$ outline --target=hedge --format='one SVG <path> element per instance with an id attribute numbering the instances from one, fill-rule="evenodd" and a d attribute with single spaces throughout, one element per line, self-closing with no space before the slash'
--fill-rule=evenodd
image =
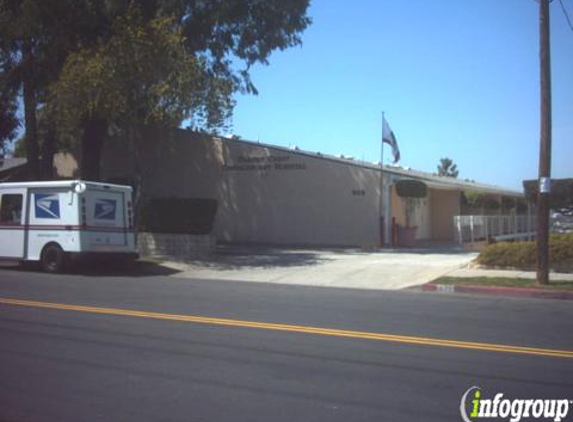
<path id="1" fill-rule="evenodd" d="M 139 225 L 139 230 L 160 233 L 174 233 L 202 235 L 211 233 L 217 209 L 217 201 L 213 199 L 193 198 L 155 198 L 145 202 L 142 207 Z"/>
<path id="2" fill-rule="evenodd" d="M 461 201 L 463 205 L 467 205 L 471 207 L 475 207 L 479 208 L 483 207 L 487 209 L 498 210 L 501 206 L 501 205 L 498 199 L 487 194 L 481 192 L 470 190 L 466 190 L 462 192 Z"/>
<path id="3" fill-rule="evenodd" d="M 503 242 L 487 245 L 477 258 L 477 263 L 482 265 L 500 267 L 523 268 L 529 269 L 535 267 L 536 263 L 536 244 L 532 241 L 521 241 L 517 242 Z M 560 269 L 567 268 L 573 270 L 573 234 L 558 234 L 550 236 L 549 245 L 549 258 L 551 267 Z"/>
<path id="4" fill-rule="evenodd" d="M 401 197 L 408 198 L 425 198 L 427 195 L 427 187 L 425 183 L 417 180 L 407 179 L 397 181 L 395 185 L 397 195 Z"/>

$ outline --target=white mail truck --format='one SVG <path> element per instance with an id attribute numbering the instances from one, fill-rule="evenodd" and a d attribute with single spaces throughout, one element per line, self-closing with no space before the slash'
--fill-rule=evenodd
<path id="1" fill-rule="evenodd" d="M 17 260 L 21 262 L 38 261 L 46 272 L 61 272 L 73 258 L 99 256 L 115 258 L 137 258 L 134 240 L 132 197 L 132 187 L 126 186 L 77 180 L 36 182 L 0 183 L 0 259 Z"/>

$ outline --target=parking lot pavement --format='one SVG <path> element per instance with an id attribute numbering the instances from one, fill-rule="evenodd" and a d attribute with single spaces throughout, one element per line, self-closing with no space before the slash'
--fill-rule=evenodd
<path id="1" fill-rule="evenodd" d="M 467 265 L 478 254 L 453 248 L 436 248 L 401 250 L 384 250 L 366 251 L 358 249 L 286 249 L 259 247 L 232 246 L 221 246 L 213 257 L 185 262 L 166 262 L 165 264 L 179 270 L 173 277 L 195 278 L 303 285 L 366 289 L 397 290 L 426 283 Z"/>

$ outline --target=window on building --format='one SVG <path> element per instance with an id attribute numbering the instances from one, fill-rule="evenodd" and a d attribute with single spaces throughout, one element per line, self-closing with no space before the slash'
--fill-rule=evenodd
<path id="1" fill-rule="evenodd" d="M 3 194 L 0 198 L 0 223 L 5 224 L 9 224 L 20 225 L 21 223 L 22 216 L 23 194 Z"/>

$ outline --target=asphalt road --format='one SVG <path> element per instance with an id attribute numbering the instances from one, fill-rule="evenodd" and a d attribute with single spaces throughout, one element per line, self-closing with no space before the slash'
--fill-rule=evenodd
<path id="1" fill-rule="evenodd" d="M 573 398 L 573 358 L 462 348 L 460 341 L 573 351 L 573 303 L 565 301 L 514 299 L 447 295 L 401 291 L 367 291 L 190 279 L 164 275 L 115 276 L 111 275 L 50 275 L 0 269 L 0 422 L 69 421 L 353 421 L 460 421 L 459 405 L 463 393 L 472 386 L 481 386 L 484 398 L 501 392 L 508 398 Z M 423 338 L 455 340 L 449 347 L 394 341 L 387 335 L 399 335 L 412 340 Z M 9 304 L 6 299 L 86 306 L 75 310 Z M 323 328 L 380 334 L 377 338 L 339 337 Z M 291 331 L 280 331 L 269 326 L 253 328 L 251 321 L 300 327 Z M 116 310 L 142 311 L 148 313 L 117 315 Z M 304 327 L 314 327 L 315 332 L 302 332 Z M 173 315 L 187 316 L 177 322 Z M 567 420 L 573 421 L 573 408 Z"/>

